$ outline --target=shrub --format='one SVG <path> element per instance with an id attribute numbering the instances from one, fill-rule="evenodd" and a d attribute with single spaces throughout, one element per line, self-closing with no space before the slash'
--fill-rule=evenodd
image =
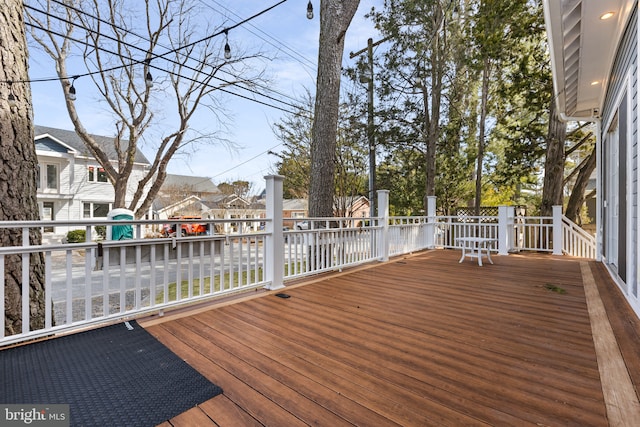
<path id="1" fill-rule="evenodd" d="M 72 230 L 68 232 L 66 238 L 68 243 L 84 243 L 86 239 L 86 232 L 83 228 L 79 230 Z"/>
<path id="2" fill-rule="evenodd" d="M 106 225 L 97 225 L 99 226 L 95 226 L 95 228 L 97 235 L 103 239 L 106 239 Z"/>

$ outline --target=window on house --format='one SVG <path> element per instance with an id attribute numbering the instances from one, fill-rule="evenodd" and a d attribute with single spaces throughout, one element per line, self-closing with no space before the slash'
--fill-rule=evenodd
<path id="1" fill-rule="evenodd" d="M 104 168 L 99 167 L 98 170 L 97 181 L 100 182 L 108 182 L 107 176 L 105 171 Z"/>
<path id="2" fill-rule="evenodd" d="M 88 180 L 91 182 L 108 182 L 108 179 L 105 170 L 101 167 L 89 166 L 88 169 Z"/>
<path id="3" fill-rule="evenodd" d="M 99 203 L 83 202 L 83 218 L 100 218 L 107 217 L 107 215 L 110 210 L 110 203 Z"/>
<path id="4" fill-rule="evenodd" d="M 58 189 L 58 169 L 57 165 L 53 164 L 46 164 L 46 189 Z"/>
<path id="5" fill-rule="evenodd" d="M 57 190 L 59 187 L 59 174 L 58 170 L 59 168 L 58 164 L 50 164 L 45 163 L 39 164 L 36 170 L 36 189 Z"/>

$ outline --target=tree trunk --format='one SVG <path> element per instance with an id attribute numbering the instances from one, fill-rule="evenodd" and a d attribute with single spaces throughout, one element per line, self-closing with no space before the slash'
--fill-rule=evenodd
<path id="1" fill-rule="evenodd" d="M 36 196 L 37 159 L 35 151 L 30 85 L 26 82 L 28 78 L 27 48 L 23 15 L 23 4 L 21 0 L 7 0 L 0 11 L 0 80 L 16 82 L 11 84 L 0 84 L 0 199 L 2 203 L 0 210 L 0 220 L 7 221 L 35 220 L 39 219 L 39 214 Z M 11 335 L 22 332 L 22 286 L 29 286 L 29 326 L 31 330 L 44 327 L 45 306 L 44 291 L 44 262 L 42 254 L 32 254 L 29 260 L 29 283 L 22 283 L 22 256 L 13 255 L 5 257 L 5 314 L 5 335 Z M 0 229 L 0 245 L 4 247 L 14 246 L 37 245 L 41 243 L 41 234 L 39 228 L 31 229 L 29 233 L 29 242 L 22 242 L 22 229 Z M 16 99 L 15 105 L 9 105 L 8 98 L 11 93 Z"/>
<path id="2" fill-rule="evenodd" d="M 565 216 L 572 221 L 578 223 L 580 211 L 585 201 L 585 191 L 592 173 L 596 166 L 596 151 L 595 148 L 580 169 L 574 186 L 568 201 L 565 213 Z"/>
<path id="3" fill-rule="evenodd" d="M 423 89 L 423 93 L 425 109 L 425 117 L 429 117 L 427 123 L 426 168 L 426 189 L 424 203 L 424 209 L 427 213 L 427 204 L 428 196 L 435 196 L 436 192 L 435 188 L 436 174 L 436 157 L 437 145 L 440 134 L 440 121 L 442 89 L 442 83 L 445 67 L 446 58 L 443 52 L 445 40 L 438 30 L 432 39 L 430 60 L 431 70 L 431 106 L 430 117 L 428 107 L 426 89 Z M 440 28 L 440 23 L 444 18 L 442 9 L 438 6 L 436 9 L 435 28 Z"/>
<path id="4" fill-rule="evenodd" d="M 550 110 L 549 127 L 546 144 L 545 172 L 544 177 L 542 200 L 540 210 L 540 216 L 551 216 L 553 205 L 563 205 L 563 181 L 565 157 L 564 145 L 566 137 L 566 123 L 560 121 L 556 108 L 554 99 L 552 99 L 550 105 Z"/>
<path id="5" fill-rule="evenodd" d="M 484 64 L 482 76 L 482 84 L 481 107 L 479 129 L 478 147 L 476 171 L 475 200 L 475 215 L 478 216 L 480 215 L 482 185 L 482 175 L 486 133 L 486 121 L 489 85 L 490 71 L 490 59 L 484 59 Z"/>
<path id="6" fill-rule="evenodd" d="M 322 0 L 321 4 L 320 19 L 320 32 L 317 85 L 314 120 L 312 131 L 311 158 L 311 176 L 309 192 L 309 216 L 314 217 L 333 217 L 333 206 L 336 145 L 341 69 L 345 34 L 358 7 L 359 0 Z"/>

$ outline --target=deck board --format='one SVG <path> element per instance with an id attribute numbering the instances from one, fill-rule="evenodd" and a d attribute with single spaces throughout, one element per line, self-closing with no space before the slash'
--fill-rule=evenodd
<path id="1" fill-rule="evenodd" d="M 268 293 L 263 296 L 198 312 L 191 316 L 140 323 L 201 373 L 223 388 L 225 393 L 170 421 L 175 426 L 189 417 L 215 425 L 257 425 L 439 425 L 576 425 L 607 426 L 608 421 L 583 284 L 579 260 L 548 256 L 495 256 L 494 263 L 481 267 L 470 261 L 458 264 L 459 251 L 430 251 L 402 258 L 284 289 L 291 297 L 285 300 Z"/>

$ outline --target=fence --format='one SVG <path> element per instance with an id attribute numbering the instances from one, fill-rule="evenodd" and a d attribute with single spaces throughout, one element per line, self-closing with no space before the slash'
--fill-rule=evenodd
<path id="1" fill-rule="evenodd" d="M 43 221 L 23 222 L 0 222 L 0 229 L 20 229 L 23 243 L 19 246 L 0 248 L 0 346 L 112 320 L 127 318 L 153 312 L 160 313 L 172 307 L 257 288 L 279 289 L 285 280 L 360 264 L 429 248 L 458 248 L 457 237 L 487 237 L 498 240 L 497 252 L 505 254 L 513 250 L 540 250 L 558 252 L 558 241 L 568 242 L 567 247 L 586 256 L 596 252 L 589 245 L 589 236 L 580 233 L 576 226 L 557 218 L 516 218 L 507 207 L 501 207 L 498 216 L 390 217 L 387 212 L 388 193 L 381 192 L 378 202 L 382 215 L 378 218 L 308 218 L 304 230 L 282 230 L 282 210 L 273 194 L 282 194 L 280 177 L 270 177 L 268 188 L 267 218 L 255 219 L 265 223 L 265 231 L 216 235 L 212 230 L 224 228 L 225 220 L 197 220 L 211 230 L 203 235 L 144 238 L 144 229 L 159 227 L 168 221 L 119 220 L 118 225 L 134 228 L 133 239 L 116 241 L 94 241 L 96 226 L 114 226 L 114 222 L 103 220 L 68 222 Z M 86 230 L 86 241 L 79 243 L 31 244 L 28 231 L 58 225 L 75 227 Z M 22 286 L 18 295 L 11 292 L 19 283 L 42 282 L 42 299 L 27 286 Z M 32 313 L 40 302 L 44 307 L 44 316 L 41 322 Z M 41 275 L 31 267 L 41 262 Z M 195 220 L 178 220 L 178 230 L 181 223 Z"/>

